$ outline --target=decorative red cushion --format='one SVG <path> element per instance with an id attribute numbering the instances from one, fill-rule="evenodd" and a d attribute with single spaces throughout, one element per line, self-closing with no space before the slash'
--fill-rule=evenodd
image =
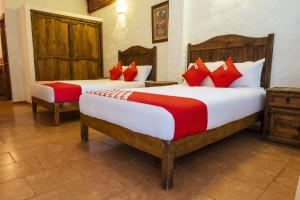
<path id="1" fill-rule="evenodd" d="M 132 81 L 134 79 L 138 72 L 137 70 L 136 63 L 134 60 L 124 72 L 123 73 L 125 82 L 126 81 Z"/>
<path id="2" fill-rule="evenodd" d="M 189 86 L 199 86 L 203 81 L 210 73 L 210 72 L 207 68 L 203 62 L 199 57 L 195 62 L 196 64 L 191 67 L 182 75 L 187 82 Z"/>
<path id="3" fill-rule="evenodd" d="M 119 78 L 122 74 L 122 64 L 120 60 L 117 65 L 118 66 L 115 66 L 111 69 L 109 71 L 110 75 L 110 79 L 112 80 L 116 80 L 119 79 Z"/>
<path id="4" fill-rule="evenodd" d="M 217 87 L 227 87 L 238 78 L 242 77 L 242 75 L 237 69 L 234 64 L 234 62 L 232 58 L 230 57 L 226 60 L 225 64 L 216 69 L 214 72 L 210 73 L 210 76 L 216 88 Z"/>

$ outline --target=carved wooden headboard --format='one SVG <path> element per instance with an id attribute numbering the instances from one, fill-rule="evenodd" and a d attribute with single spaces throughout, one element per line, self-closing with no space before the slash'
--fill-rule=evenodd
<path id="1" fill-rule="evenodd" d="M 122 61 L 123 66 L 130 65 L 133 60 L 135 60 L 137 65 L 152 65 L 152 70 L 147 80 L 151 80 L 156 81 L 157 77 L 157 47 L 155 46 L 152 48 L 147 48 L 140 46 L 133 46 L 123 51 L 119 51 L 118 54 L 118 60 L 121 61 Z"/>
<path id="2" fill-rule="evenodd" d="M 261 86 L 265 88 L 270 88 L 270 81 L 272 61 L 273 48 L 274 34 L 270 34 L 266 37 L 256 38 L 229 34 L 231 35 L 224 35 L 215 37 L 208 40 L 199 44 L 191 45 L 193 44 L 188 44 L 188 51 L 187 58 L 188 64 L 194 62 L 196 58 L 200 57 L 204 62 L 212 62 L 216 61 L 225 60 L 230 56 L 234 59 L 235 62 L 256 61 L 260 59 L 265 58 L 266 59 L 263 70 L 261 80 Z"/>

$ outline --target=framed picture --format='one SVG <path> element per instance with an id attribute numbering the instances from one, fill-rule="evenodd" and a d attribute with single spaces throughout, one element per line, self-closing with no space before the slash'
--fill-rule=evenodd
<path id="1" fill-rule="evenodd" d="M 161 42 L 168 41 L 168 32 L 169 12 L 169 2 L 167 1 L 156 5 L 152 6 L 152 42 L 155 43 Z"/>

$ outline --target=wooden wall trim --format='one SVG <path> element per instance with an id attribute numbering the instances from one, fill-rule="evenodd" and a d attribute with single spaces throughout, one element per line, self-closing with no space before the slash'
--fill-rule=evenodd
<path id="1" fill-rule="evenodd" d="M 59 14 L 47 12 L 33 9 L 30 9 L 31 15 L 32 13 L 36 14 L 40 14 L 46 16 L 48 16 L 52 18 L 54 17 L 58 20 L 60 20 L 60 18 L 62 18 L 72 20 L 79 22 L 86 23 L 91 23 L 91 25 L 96 24 L 102 24 L 102 22 L 101 21 L 97 21 L 95 20 L 82 18 L 71 16 Z"/>
<path id="2" fill-rule="evenodd" d="M 99 9 L 114 3 L 117 1 L 115 0 L 87 0 L 88 8 L 88 12 L 90 13 L 95 11 Z"/>

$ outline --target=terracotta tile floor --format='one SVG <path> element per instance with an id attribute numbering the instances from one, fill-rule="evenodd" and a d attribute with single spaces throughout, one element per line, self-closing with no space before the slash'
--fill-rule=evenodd
<path id="1" fill-rule="evenodd" d="M 91 131 L 91 141 L 87 144 L 81 144 L 79 132 L 79 122 L 77 117 L 66 117 L 60 127 L 53 127 L 50 114 L 41 108 L 38 116 L 32 116 L 30 104 L 16 104 L 0 101 L 0 200 L 16 199 L 53 200 L 68 200 L 131 199 L 146 200 L 151 199 L 216 200 L 255 199 L 274 200 L 278 199 L 287 200 L 294 198 L 297 183 L 300 173 L 300 151 L 295 148 L 262 141 L 258 132 L 249 130 L 243 132 L 177 160 L 175 164 L 174 181 L 174 188 L 170 191 L 165 191 L 160 188 L 160 161 L 130 147 L 119 143 L 95 131 Z"/>

